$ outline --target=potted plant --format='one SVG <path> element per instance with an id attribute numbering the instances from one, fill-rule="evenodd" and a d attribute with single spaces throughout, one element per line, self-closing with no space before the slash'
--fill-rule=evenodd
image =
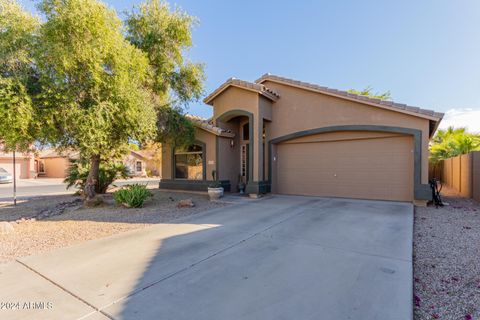
<path id="1" fill-rule="evenodd" d="M 208 194 L 211 201 L 213 201 L 217 200 L 222 197 L 224 193 L 224 189 L 221 184 L 217 179 L 215 170 L 213 170 L 212 173 L 213 180 L 211 184 L 208 187 Z"/>
<path id="2" fill-rule="evenodd" d="M 245 184 L 242 180 L 242 178 L 240 174 L 238 176 L 238 182 L 237 187 L 239 191 L 240 194 L 244 194 L 246 185 Z"/>

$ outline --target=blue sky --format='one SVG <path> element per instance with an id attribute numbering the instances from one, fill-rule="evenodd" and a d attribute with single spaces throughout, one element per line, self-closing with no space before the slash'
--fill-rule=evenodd
<path id="1" fill-rule="evenodd" d="M 480 0 L 461 0 L 347 1 L 253 1 L 176 0 L 170 2 L 199 18 L 200 24 L 194 29 L 194 47 L 188 54 L 191 60 L 206 63 L 206 93 L 210 92 L 231 76 L 252 81 L 266 72 L 339 89 L 372 87 L 378 92 L 390 90 L 394 101 L 436 110 L 456 115 L 461 111 L 468 126 L 474 126 L 476 122 L 480 131 Z M 211 116 L 211 108 L 199 102 L 190 104 L 188 112 L 202 116 Z M 105 1 L 120 12 L 129 9 L 139 1 Z M 31 11 L 35 9 L 31 0 L 21 0 L 22 4 Z"/>

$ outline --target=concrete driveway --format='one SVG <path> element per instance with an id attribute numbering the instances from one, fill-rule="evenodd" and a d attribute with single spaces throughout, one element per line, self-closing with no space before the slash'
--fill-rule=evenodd
<path id="1" fill-rule="evenodd" d="M 186 219 L 88 242 L 42 255 L 24 258 L 14 263 L 0 266 L 0 302 L 43 302 L 48 304 L 38 310 L 0 310 L 0 319 L 189 319 L 204 320 L 221 319 L 412 319 L 412 241 L 413 205 L 404 203 L 284 196 L 274 196 L 264 199 L 248 201 L 225 208 L 216 209 Z"/>

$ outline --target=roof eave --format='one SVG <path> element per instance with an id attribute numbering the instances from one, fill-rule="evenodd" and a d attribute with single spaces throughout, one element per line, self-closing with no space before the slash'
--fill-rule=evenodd
<path id="1" fill-rule="evenodd" d="M 252 92 L 259 94 L 273 101 L 278 100 L 279 96 L 271 92 L 266 90 L 261 90 L 265 88 L 264 86 L 257 83 L 249 83 L 249 82 L 233 78 L 230 78 L 215 90 L 203 100 L 204 103 L 213 106 L 213 100 L 225 91 L 230 87 L 235 87 Z M 261 86 L 260 88 L 256 88 L 255 86 Z"/>
<path id="2" fill-rule="evenodd" d="M 364 100 L 360 97 L 351 97 L 344 95 L 336 93 L 335 92 L 340 92 L 340 90 L 330 89 L 321 90 L 321 89 L 303 85 L 293 83 L 285 81 L 269 75 L 264 75 L 255 81 L 260 84 L 266 81 L 274 82 L 302 89 L 327 95 L 350 101 L 360 103 L 367 105 L 373 106 L 392 111 L 410 115 L 423 118 L 434 121 L 440 121 L 444 115 L 432 111 L 432 115 L 425 113 L 410 111 L 406 108 L 416 109 L 405 105 L 396 103 L 389 101 L 385 101 L 378 99 L 373 99 L 378 101 L 377 103 L 366 100 L 367 99 L 372 100 L 368 98 Z M 399 107 L 393 107 L 389 105 L 395 105 Z M 404 107 L 404 109 L 400 108 Z"/>
<path id="3" fill-rule="evenodd" d="M 193 123 L 196 128 L 200 129 L 215 135 L 217 136 L 230 138 L 234 138 L 235 136 L 235 134 L 227 132 L 218 132 L 215 130 L 210 129 L 202 126 L 200 124 L 194 123 Z"/>
<path id="4" fill-rule="evenodd" d="M 437 130 L 440 124 L 443 119 L 444 114 L 442 112 L 441 116 L 442 115 L 439 119 L 438 121 L 435 121 L 435 125 L 431 133 L 430 132 L 430 137 L 428 138 L 432 138 Z"/>

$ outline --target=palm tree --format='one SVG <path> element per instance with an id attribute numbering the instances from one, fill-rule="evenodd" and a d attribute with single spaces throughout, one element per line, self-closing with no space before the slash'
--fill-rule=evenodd
<path id="1" fill-rule="evenodd" d="M 465 128 L 458 128 L 450 127 L 445 130 L 438 130 L 432 141 L 430 148 L 430 160 L 434 163 L 448 158 L 457 156 L 462 154 L 466 154 L 472 151 L 480 150 L 480 135 L 476 135 L 468 132 Z"/>

